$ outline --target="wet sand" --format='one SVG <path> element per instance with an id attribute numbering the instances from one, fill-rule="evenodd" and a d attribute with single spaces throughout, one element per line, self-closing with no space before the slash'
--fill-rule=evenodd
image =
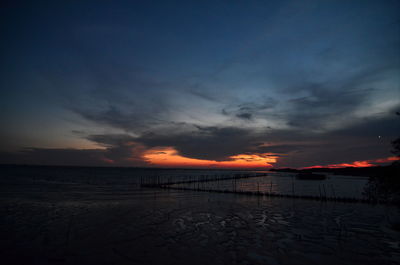
<path id="1" fill-rule="evenodd" d="M 399 216 L 396 208 L 361 204 L 322 202 L 277 198 L 266 198 L 229 194 L 141 189 L 136 185 L 98 185 L 50 182 L 34 182 L 25 184 L 3 184 L 0 189 L 0 223 L 2 264 L 333 264 L 397 264 L 400 260 L 400 233 L 392 230 L 390 223 Z"/>

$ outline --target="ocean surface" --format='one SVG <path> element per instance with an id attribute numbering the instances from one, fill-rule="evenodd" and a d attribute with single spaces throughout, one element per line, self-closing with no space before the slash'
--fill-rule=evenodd
<path id="1" fill-rule="evenodd" d="M 188 179 L 249 174 L 266 174 L 268 176 L 238 179 L 235 187 L 245 190 L 264 190 L 282 193 L 315 194 L 322 192 L 327 194 L 356 197 L 361 195 L 367 179 L 362 177 L 330 176 L 324 181 L 299 180 L 289 174 L 283 173 L 213 170 L 166 170 L 119 168 L 28 167 L 0 167 L 0 252 L 2 264 L 256 264 L 400 264 L 400 233 L 393 229 L 393 224 L 400 220 L 399 209 L 393 206 L 352 203 L 311 201 L 307 200 L 176 190 L 164 190 L 152 188 L 141 188 L 140 183 L 145 179 L 160 179 L 164 181 L 182 181 Z M 201 183 L 216 188 L 230 188 L 233 180 Z"/>
<path id="2" fill-rule="evenodd" d="M 328 197 L 332 198 L 339 197 L 363 199 L 365 197 L 363 194 L 364 188 L 368 181 L 368 177 L 352 176 L 346 176 L 326 174 L 326 179 L 322 180 L 309 180 L 297 179 L 295 173 L 258 171 L 248 172 L 247 174 L 255 173 L 256 174 L 266 174 L 263 176 L 259 176 L 234 180 L 234 179 L 201 183 L 201 188 L 215 190 L 228 190 L 247 191 L 265 193 L 292 195 L 306 195 Z M 191 183 L 189 184 L 181 184 L 173 185 L 176 187 L 182 187 L 195 188 L 198 183 Z"/>
<path id="3" fill-rule="evenodd" d="M 202 183 L 200 188 L 220 190 L 231 190 L 234 188 L 241 191 L 255 191 L 286 194 L 306 195 L 334 197 L 363 198 L 363 191 L 365 186 L 368 182 L 368 177 L 354 176 L 346 176 L 326 174 L 327 178 L 323 180 L 307 180 L 297 179 L 295 173 L 260 171 L 218 170 L 165 169 L 146 169 L 124 168 L 74 167 L 20 167 L 10 166 L 3 168 L 0 181 L 4 186 L 7 183 L 24 182 L 47 183 L 64 183 L 110 185 L 128 185 L 130 189 L 139 189 L 141 182 L 151 182 L 158 178 L 160 183 L 167 182 L 175 182 L 199 179 L 210 179 L 237 176 L 237 180 L 231 180 L 213 181 Z M 174 185 L 177 187 L 186 187 L 191 188 L 196 187 L 197 183 Z M 253 174 L 258 177 L 248 178 L 239 178 L 243 175 L 251 175 Z"/>

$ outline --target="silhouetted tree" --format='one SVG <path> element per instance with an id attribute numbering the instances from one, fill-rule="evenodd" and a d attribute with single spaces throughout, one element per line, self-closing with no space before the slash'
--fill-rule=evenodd
<path id="1" fill-rule="evenodd" d="M 384 167 L 379 171 L 379 175 L 374 176 L 370 178 L 368 183 L 364 189 L 364 194 L 368 199 L 379 202 L 393 202 L 400 206 L 400 163 L 398 159 L 389 166 Z M 392 153 L 396 155 L 400 159 L 400 137 L 395 140 L 391 142 L 393 147 Z M 399 111 L 395 114 L 400 116 Z"/>
<path id="2" fill-rule="evenodd" d="M 391 142 L 393 143 L 392 144 L 393 148 L 392 153 L 396 155 L 396 156 L 399 160 L 398 160 L 392 163 L 397 166 L 399 166 L 400 165 L 400 137 L 398 138 Z M 396 112 L 396 114 L 400 116 L 400 112 Z"/>

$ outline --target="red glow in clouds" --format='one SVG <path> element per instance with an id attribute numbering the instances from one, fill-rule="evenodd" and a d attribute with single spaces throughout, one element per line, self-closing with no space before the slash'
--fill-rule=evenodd
<path id="1" fill-rule="evenodd" d="M 317 168 L 335 168 L 354 167 L 366 167 L 375 166 L 378 164 L 393 162 L 394 161 L 399 160 L 399 158 L 395 157 L 389 157 L 387 158 L 378 159 L 374 160 L 356 161 L 355 161 L 351 163 L 347 163 L 335 164 L 326 165 L 322 166 L 323 165 L 318 165 L 307 167 L 302 168 L 304 169 Z"/>
<path id="2" fill-rule="evenodd" d="M 159 166 L 172 167 L 203 167 L 226 168 L 263 168 L 272 167 L 272 164 L 277 161 L 277 157 L 272 154 L 268 153 L 256 154 L 240 154 L 229 157 L 231 159 L 226 161 L 205 160 L 199 159 L 189 158 L 182 156 L 172 147 L 166 148 L 155 148 L 148 151 L 144 154 L 143 158 L 151 164 Z"/>

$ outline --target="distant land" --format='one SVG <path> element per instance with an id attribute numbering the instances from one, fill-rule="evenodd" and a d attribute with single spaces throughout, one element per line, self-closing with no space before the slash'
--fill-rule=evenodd
<path id="1" fill-rule="evenodd" d="M 265 169 L 265 171 L 280 172 L 305 173 L 316 172 L 323 172 L 330 173 L 336 175 L 366 176 L 400 176 L 400 166 L 395 164 L 383 166 L 361 167 L 354 167 L 332 168 L 327 167 L 315 168 L 298 169 L 292 168 L 277 168 Z M 90 166 L 82 166 L 60 165 L 40 165 L 18 164 L 0 164 L 0 168 L 12 168 L 16 167 L 35 168 L 85 168 L 112 169 L 151 170 L 183 170 L 216 171 L 263 171 L 258 168 L 252 169 L 247 168 L 241 169 L 236 168 L 232 169 L 226 168 L 186 168 L 158 167 L 132 167 Z"/>
<path id="2" fill-rule="evenodd" d="M 370 177 L 377 176 L 394 176 L 392 177 L 400 176 L 400 166 L 394 164 L 385 166 L 361 167 L 355 167 L 333 168 L 310 168 L 304 169 L 282 168 L 277 169 L 273 168 L 269 171 L 280 172 L 306 173 L 313 172 L 328 172 L 335 175 L 341 175 L 362 176 L 366 176 Z"/>

